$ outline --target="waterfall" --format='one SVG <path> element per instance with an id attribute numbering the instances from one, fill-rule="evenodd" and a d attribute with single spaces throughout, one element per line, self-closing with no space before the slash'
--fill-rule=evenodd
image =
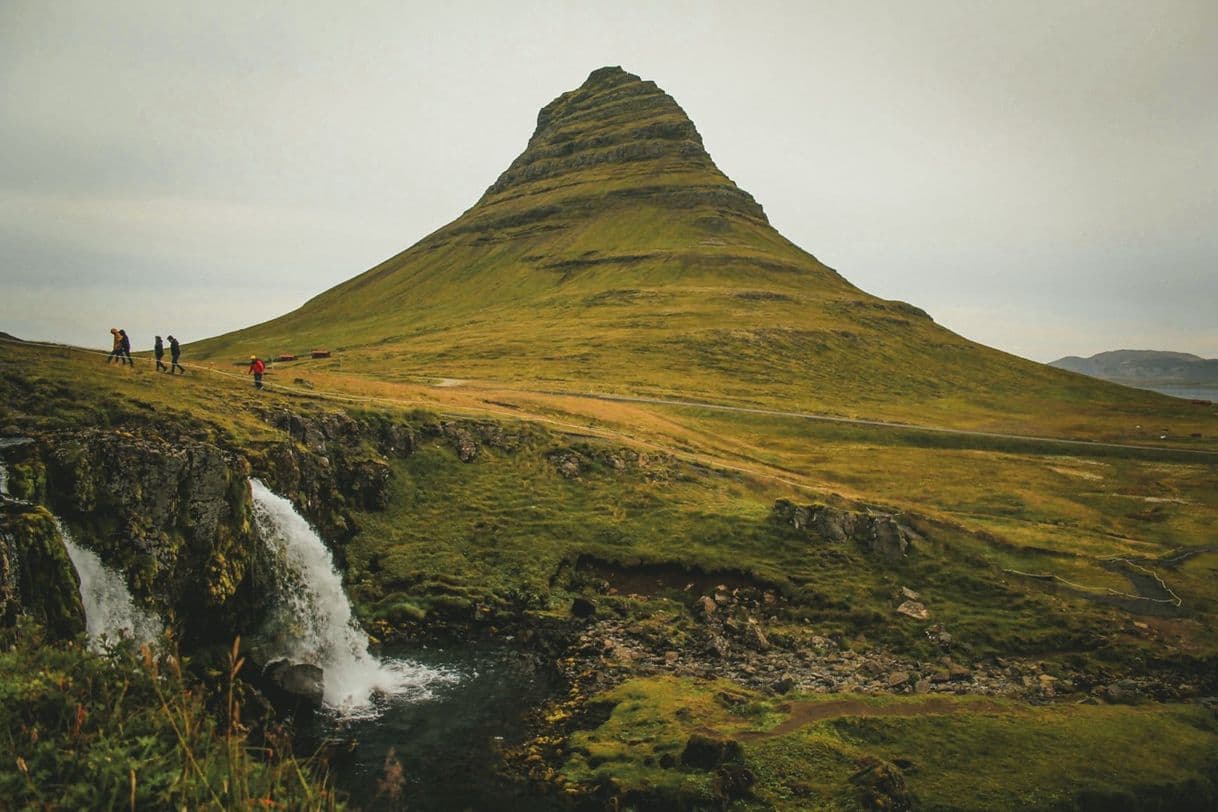
<path id="1" fill-rule="evenodd" d="M 140 644 L 153 642 L 161 635 L 162 627 L 156 616 L 137 606 L 121 574 L 108 569 L 94 552 L 77 544 L 59 519 L 54 516 L 54 522 L 80 582 L 80 595 L 85 613 L 86 629 L 91 648 L 98 652 L 123 639 L 131 639 Z M 8 470 L 0 459 L 0 498 L 12 499 L 8 491 Z M 29 442 L 27 438 L 0 438 L 0 449 Z"/>
<path id="2" fill-rule="evenodd" d="M 136 605 L 121 574 L 106 567 L 96 553 L 77 544 L 57 518 L 56 524 L 70 559 L 79 577 L 81 597 L 85 612 L 86 628 L 91 648 L 99 651 L 123 638 L 132 639 L 138 644 L 154 642 L 161 634 L 161 624 L 155 616 Z"/>
<path id="3" fill-rule="evenodd" d="M 0 459 L 0 497 L 12 498 L 8 490 L 8 471 L 2 459 Z M 0 451 L 6 448 L 27 444 L 31 442 L 30 438 L 18 437 L 11 437 L 7 438 L 0 438 Z"/>
<path id="4" fill-rule="evenodd" d="M 401 660 L 380 660 L 368 651 L 369 640 L 352 615 L 352 611 L 330 552 L 314 530 L 288 500 L 273 493 L 259 479 L 250 480 L 257 531 L 279 565 L 274 568 L 278 589 L 267 631 L 274 654 L 320 667 L 324 673 L 324 706 L 344 717 L 376 716 L 379 699 L 394 697 L 417 699 L 429 697 L 431 686 L 456 680 L 452 673 Z"/>

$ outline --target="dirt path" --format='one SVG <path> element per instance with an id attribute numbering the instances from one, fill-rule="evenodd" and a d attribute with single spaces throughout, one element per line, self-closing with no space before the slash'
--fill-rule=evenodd
<path id="1" fill-rule="evenodd" d="M 815 421 L 913 431 L 929 432 L 983 438 L 1039 442 L 1093 448 L 1102 448 L 1158 452 L 1164 451 L 1218 459 L 1218 451 L 1154 445 L 1127 444 L 981 431 L 937 426 L 852 418 L 812 413 L 682 400 L 627 395 L 559 392 L 548 393 L 582 398 L 706 409 L 738 413 L 785 417 Z"/>

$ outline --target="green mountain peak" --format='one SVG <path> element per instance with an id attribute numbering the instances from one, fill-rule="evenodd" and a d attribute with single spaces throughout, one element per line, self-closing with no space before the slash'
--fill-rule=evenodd
<path id="1" fill-rule="evenodd" d="M 617 67 L 605 67 L 542 108 L 528 145 L 471 209 L 406 250 L 272 321 L 203 342 L 190 350 L 197 358 L 298 354 L 318 346 L 332 350 L 362 374 L 398 379 L 418 376 L 492 380 L 516 385 L 729 399 L 779 406 L 954 422 L 966 401 L 972 414 L 1041 413 L 1055 397 L 1102 398 L 1094 383 L 974 344 L 936 325 L 922 310 L 902 302 L 883 301 L 860 290 L 772 228 L 759 204 L 725 175 L 708 156 L 697 128 L 673 98 L 658 87 Z"/>
<path id="2" fill-rule="evenodd" d="M 502 206 L 516 206 L 534 199 L 549 207 L 558 202 L 584 209 L 604 195 L 607 181 L 628 197 L 646 196 L 658 202 L 690 207 L 705 203 L 765 222 L 765 214 L 756 202 L 719 171 L 707 153 L 697 129 L 676 101 L 653 83 L 615 66 L 594 70 L 581 87 L 560 96 L 539 111 L 537 127 L 526 148 L 488 190 L 477 206 L 490 214 Z"/>

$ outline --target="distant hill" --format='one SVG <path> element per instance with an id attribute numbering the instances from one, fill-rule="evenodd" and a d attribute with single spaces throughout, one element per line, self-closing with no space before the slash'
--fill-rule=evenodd
<path id="1" fill-rule="evenodd" d="M 1143 386 L 1150 385 L 1218 385 L 1218 359 L 1207 359 L 1188 353 L 1146 350 L 1117 350 L 1099 353 L 1088 358 L 1069 356 L 1051 362 L 1051 366 L 1119 383 Z"/>
<path id="2" fill-rule="evenodd" d="M 939 326 L 923 310 L 904 302 L 884 300 L 860 290 L 772 227 L 760 204 L 715 166 L 696 128 L 676 101 L 653 83 L 615 67 L 596 69 L 581 86 L 545 105 L 526 148 L 468 211 L 408 249 L 274 320 L 191 345 L 190 357 L 220 361 L 328 348 L 343 373 L 397 380 L 418 377 L 488 380 L 521 387 L 706 398 L 923 421 L 960 421 L 964 412 L 1039 419 L 1066 401 L 1094 404 L 1143 397 L 973 343 Z M 807 194 L 824 193 L 808 178 Z"/>

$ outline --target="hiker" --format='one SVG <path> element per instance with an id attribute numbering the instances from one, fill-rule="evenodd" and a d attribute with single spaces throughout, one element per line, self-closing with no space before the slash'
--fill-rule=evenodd
<path id="1" fill-rule="evenodd" d="M 182 375 L 185 371 L 184 368 L 179 364 L 179 360 L 181 351 L 179 341 L 173 336 L 169 334 L 168 339 L 170 344 L 171 362 L 170 374 L 173 374 L 175 369 L 180 370 Z"/>
<path id="2" fill-rule="evenodd" d="M 154 353 L 156 361 L 156 367 L 158 372 L 163 372 L 170 369 L 163 364 L 164 348 L 162 339 L 159 335 L 155 336 Z"/>
<path id="3" fill-rule="evenodd" d="M 112 363 L 118 360 L 121 364 L 121 355 L 122 339 L 117 328 L 111 328 L 111 332 L 113 341 L 112 351 L 108 357 L 108 363 Z"/>
<path id="4" fill-rule="evenodd" d="M 120 357 L 123 358 L 128 365 L 135 366 L 130 353 L 131 346 L 129 338 L 124 329 L 119 329 L 119 336 L 121 337 L 120 346 Z"/>
<path id="5" fill-rule="evenodd" d="M 263 389 L 262 377 L 265 370 L 265 365 L 262 360 L 252 355 L 250 358 L 250 365 L 247 374 L 254 374 L 255 388 L 259 389 Z"/>

